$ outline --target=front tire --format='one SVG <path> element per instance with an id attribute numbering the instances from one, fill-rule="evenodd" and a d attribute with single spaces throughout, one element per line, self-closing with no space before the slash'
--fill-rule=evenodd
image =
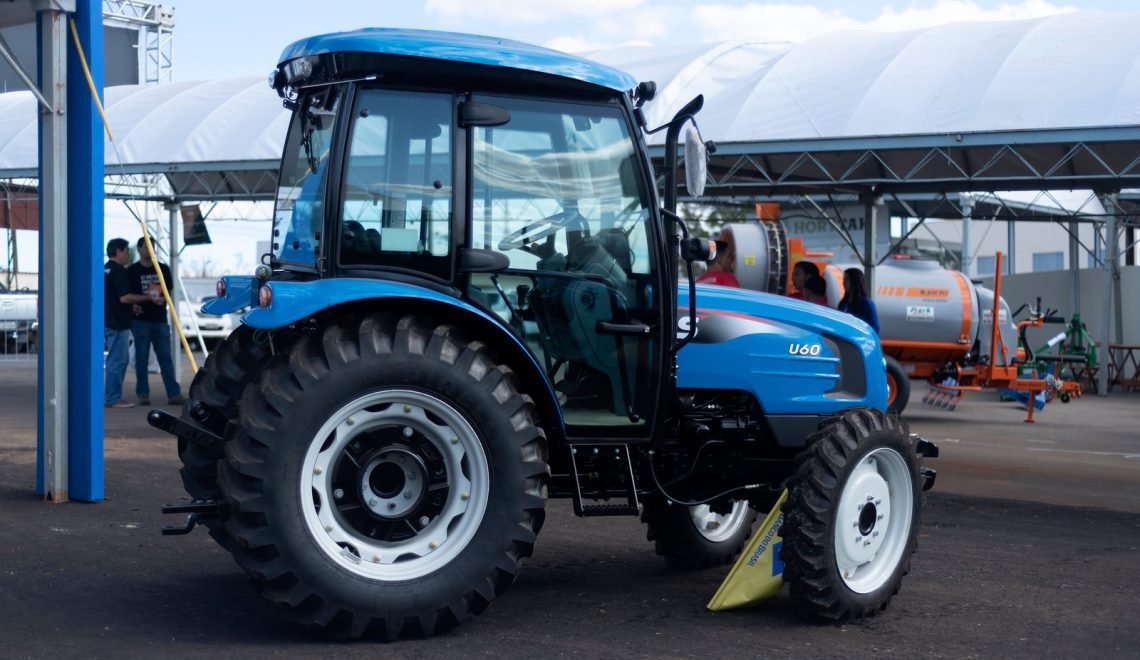
<path id="1" fill-rule="evenodd" d="M 227 446 L 220 483 L 232 511 L 225 528 L 239 543 L 233 554 L 267 598 L 300 623 L 346 639 L 374 633 L 386 639 L 441 633 L 484 609 L 513 582 L 542 525 L 548 476 L 544 433 L 535 425 L 533 400 L 517 391 L 513 370 L 495 362 L 482 342 L 465 340 L 458 328 L 413 317 L 372 316 L 360 321 L 340 323 L 296 343 L 287 358 L 272 360 L 255 386 L 248 387 L 241 403 L 241 430 Z"/>
<path id="2" fill-rule="evenodd" d="M 662 496 L 654 496 L 644 501 L 641 519 L 647 526 L 647 540 L 655 542 L 656 553 L 662 556 L 669 567 L 680 569 L 697 569 L 725 565 L 734 560 L 750 537 L 757 515 L 746 500 L 734 501 L 730 510 L 719 514 L 707 505 L 688 506 L 671 504 Z"/>
<path id="3" fill-rule="evenodd" d="M 798 469 L 788 484 L 789 496 L 783 507 L 785 518 L 781 530 L 785 581 L 790 584 L 790 597 L 804 614 L 836 622 L 869 616 L 884 608 L 900 587 L 916 545 L 922 503 L 921 484 L 916 447 L 905 424 L 896 417 L 872 410 L 853 410 L 832 418 L 809 439 L 810 447 L 801 455 Z"/>

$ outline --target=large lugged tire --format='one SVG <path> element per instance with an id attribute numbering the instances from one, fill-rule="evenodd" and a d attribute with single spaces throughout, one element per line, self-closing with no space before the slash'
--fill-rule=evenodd
<path id="1" fill-rule="evenodd" d="M 887 356 L 884 358 L 886 365 L 886 372 L 889 392 L 888 397 L 888 413 L 901 414 L 906 407 L 910 397 L 910 379 L 900 363 L 892 357 Z"/>
<path id="2" fill-rule="evenodd" d="M 225 530 L 238 542 L 233 554 L 267 599 L 284 609 L 293 620 L 342 639 L 368 634 L 390 639 L 439 633 L 482 611 L 512 583 L 543 525 L 548 473 L 544 432 L 535 425 L 534 401 L 518 391 L 513 370 L 496 362 L 482 342 L 467 340 L 456 326 L 434 325 L 420 317 L 375 314 L 361 320 L 346 320 L 296 342 L 287 357 L 274 358 L 243 396 L 240 408 L 241 430 L 227 446 L 219 481 L 230 508 Z"/>
<path id="3" fill-rule="evenodd" d="M 757 515 L 746 500 L 734 501 L 732 511 L 719 515 L 707 505 L 691 506 L 671 505 L 663 497 L 655 496 L 644 500 L 641 519 L 647 526 L 647 540 L 655 542 L 655 551 L 671 567 L 681 569 L 696 569 L 724 565 L 734 560 L 750 537 Z"/>
<path id="4" fill-rule="evenodd" d="M 793 477 L 788 481 L 789 496 L 783 507 L 784 521 L 781 530 L 785 582 L 789 582 L 791 599 L 805 613 L 824 620 L 839 621 L 870 616 L 886 607 L 908 570 L 916 542 L 922 504 L 919 458 L 906 424 L 893 415 L 865 409 L 845 412 L 829 420 L 812 436 Z"/>
<path id="5" fill-rule="evenodd" d="M 240 324 L 217 348 L 207 359 L 203 367 L 196 373 L 189 389 L 189 401 L 183 406 L 182 415 L 184 419 L 201 423 L 221 437 L 225 434 L 227 422 L 236 420 L 239 400 L 246 386 L 253 381 L 272 354 L 272 348 L 264 333 Z M 214 500 L 221 497 L 217 482 L 217 465 L 222 456 L 222 452 L 216 452 L 178 437 L 178 454 L 183 466 L 179 472 L 186 490 L 195 500 Z M 207 407 L 202 420 L 197 420 L 191 415 L 190 406 L 199 404 Z"/>

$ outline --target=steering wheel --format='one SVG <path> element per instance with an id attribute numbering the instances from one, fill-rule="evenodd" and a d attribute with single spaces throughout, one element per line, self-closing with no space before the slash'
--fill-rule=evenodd
<path id="1" fill-rule="evenodd" d="M 581 217 L 576 210 L 572 209 L 532 222 L 513 232 L 500 240 L 498 248 L 501 251 L 516 249 L 526 249 L 528 245 L 538 242 L 553 234 L 569 225 L 575 218 L 581 226 Z"/>

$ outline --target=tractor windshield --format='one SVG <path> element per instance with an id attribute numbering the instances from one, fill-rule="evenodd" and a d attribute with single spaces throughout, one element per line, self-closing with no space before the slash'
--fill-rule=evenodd
<path id="1" fill-rule="evenodd" d="M 327 86 L 300 96 L 286 141 L 278 186 L 273 227 L 272 255 L 276 262 L 314 268 L 320 252 L 320 234 L 323 221 L 325 191 L 329 158 L 329 147 L 332 137 L 341 90 L 340 86 Z"/>

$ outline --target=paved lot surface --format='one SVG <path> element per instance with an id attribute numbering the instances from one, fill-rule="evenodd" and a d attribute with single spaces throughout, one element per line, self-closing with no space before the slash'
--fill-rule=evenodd
<path id="1" fill-rule="evenodd" d="M 107 502 L 48 505 L 34 496 L 34 363 L 0 363 L 0 657 L 124 658 L 284 656 L 306 658 L 377 656 L 419 658 L 497 656 L 670 657 L 1134 657 L 1140 641 L 1140 430 L 1140 393 L 1085 398 L 1066 406 L 1051 403 L 1034 426 L 1022 423 L 1023 411 L 988 394 L 967 398 L 953 414 L 921 407 L 919 383 L 908 416 L 913 429 L 940 444 L 938 487 L 928 495 L 918 553 L 902 591 L 879 618 L 846 626 L 807 625 L 788 613 L 786 593 L 758 609 L 714 614 L 703 610 L 727 569 L 682 573 L 665 570 L 635 519 L 576 519 L 567 501 L 553 501 L 535 552 L 514 587 L 482 616 L 443 637 L 384 646 L 375 643 L 333 644 L 288 625 L 252 591 L 235 563 L 201 531 L 186 537 L 160 537 L 158 505 L 182 497 L 172 441 L 146 427 L 142 409 L 107 411 Z"/>

